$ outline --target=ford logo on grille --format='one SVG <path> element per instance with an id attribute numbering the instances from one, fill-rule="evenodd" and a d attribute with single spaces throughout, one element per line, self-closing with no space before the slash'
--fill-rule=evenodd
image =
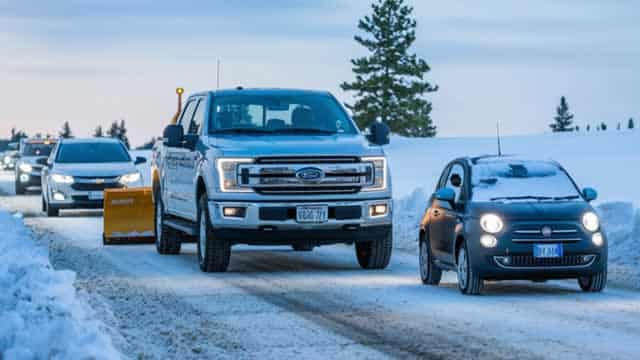
<path id="1" fill-rule="evenodd" d="M 324 177 L 324 173 L 321 169 L 314 167 L 308 167 L 300 169 L 296 172 L 296 177 L 304 182 L 319 182 Z"/>

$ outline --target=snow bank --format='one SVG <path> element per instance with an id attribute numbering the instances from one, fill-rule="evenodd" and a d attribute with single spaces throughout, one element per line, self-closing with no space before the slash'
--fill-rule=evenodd
<path id="1" fill-rule="evenodd" d="M 68 271 L 56 271 L 50 265 L 46 248 L 37 246 L 31 239 L 33 235 L 23 224 L 20 216 L 13 216 L 0 209 L 0 228 L 2 232 L 0 239 L 0 304 L 0 359 L 115 359 L 120 357 L 104 331 L 104 325 L 92 318 L 93 313 L 89 306 L 80 300 L 73 285 L 75 273 Z"/>

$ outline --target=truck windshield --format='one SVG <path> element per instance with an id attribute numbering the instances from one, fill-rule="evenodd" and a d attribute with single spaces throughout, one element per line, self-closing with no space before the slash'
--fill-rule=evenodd
<path id="1" fill-rule="evenodd" d="M 22 156 L 42 156 L 44 157 L 49 156 L 55 144 L 51 143 L 47 144 L 43 143 L 25 143 L 22 152 Z"/>
<path id="2" fill-rule="evenodd" d="M 98 142 L 92 143 L 90 142 L 82 143 L 63 143 L 58 151 L 56 160 L 55 161 L 59 163 L 101 163 L 124 162 L 130 162 L 131 159 L 127 151 L 121 143 L 102 143 Z"/>
<path id="3" fill-rule="evenodd" d="M 537 201 L 560 200 L 573 200 L 581 198 L 577 188 L 565 171 L 552 162 L 544 161 L 525 161 L 504 159 L 500 161 L 494 161 L 476 164 L 472 168 L 472 197 L 474 201 Z"/>
<path id="4" fill-rule="evenodd" d="M 304 95 L 238 95 L 218 96 L 213 103 L 211 121 L 209 128 L 212 133 L 298 134 L 356 134 L 355 127 L 347 115 L 334 98 L 321 94 L 306 94 Z"/>

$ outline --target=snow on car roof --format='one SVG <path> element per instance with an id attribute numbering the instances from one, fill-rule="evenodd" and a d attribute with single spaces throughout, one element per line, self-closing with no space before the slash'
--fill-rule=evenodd
<path id="1" fill-rule="evenodd" d="M 547 164 L 559 166 L 559 165 L 555 160 L 549 159 L 536 159 L 514 155 L 498 156 L 493 155 L 491 156 L 485 156 L 477 157 L 472 159 L 472 165 L 491 164 L 518 163 L 547 163 Z"/>

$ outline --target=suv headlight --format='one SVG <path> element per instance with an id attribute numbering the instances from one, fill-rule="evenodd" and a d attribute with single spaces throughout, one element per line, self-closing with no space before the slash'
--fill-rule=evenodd
<path id="1" fill-rule="evenodd" d="M 136 173 L 131 173 L 123 175 L 120 178 L 120 183 L 127 185 L 140 181 L 142 175 L 138 172 L 134 172 Z"/>
<path id="2" fill-rule="evenodd" d="M 582 220 L 583 225 L 587 230 L 591 232 L 595 232 L 598 231 L 600 225 L 598 216 L 593 212 L 588 212 L 583 215 Z"/>
<path id="3" fill-rule="evenodd" d="M 29 173 L 33 170 L 32 166 L 29 164 L 25 163 L 21 163 L 19 166 L 19 168 L 22 172 Z"/>
<path id="4" fill-rule="evenodd" d="M 482 229 L 486 232 L 490 234 L 496 234 L 502 231 L 504 224 L 502 220 L 498 215 L 494 214 L 484 214 L 480 219 L 480 224 Z"/>
<path id="5" fill-rule="evenodd" d="M 239 185 L 238 178 L 238 165 L 240 164 L 253 162 L 253 159 L 247 158 L 222 158 L 217 160 L 217 166 L 220 190 L 223 192 L 251 192 L 251 189 L 243 188 Z"/>
<path id="6" fill-rule="evenodd" d="M 54 182 L 59 183 L 70 184 L 74 182 L 74 178 L 72 176 L 57 174 L 53 174 L 52 173 L 51 178 Z"/>
<path id="7" fill-rule="evenodd" d="M 384 157 L 363 157 L 361 162 L 370 162 L 373 166 L 373 178 L 372 185 L 367 186 L 362 189 L 362 191 L 379 191 L 387 189 L 387 159 Z"/>

